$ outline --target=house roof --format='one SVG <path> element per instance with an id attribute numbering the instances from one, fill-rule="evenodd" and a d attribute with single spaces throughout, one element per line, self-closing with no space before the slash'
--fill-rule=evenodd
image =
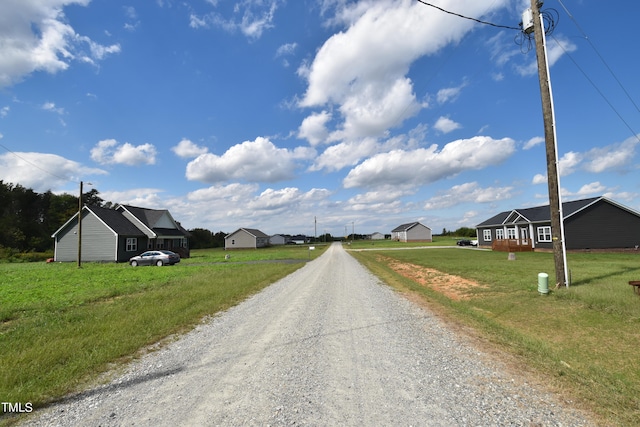
<path id="1" fill-rule="evenodd" d="M 517 209 L 502 212 L 477 225 L 477 227 L 484 227 L 500 225 L 516 222 L 516 218 L 521 218 L 526 222 L 537 223 L 550 221 L 550 204 L 541 206 L 521 209 Z M 572 201 L 562 203 L 562 207 L 563 219 L 566 219 L 580 211 L 600 201 L 610 203 L 629 211 L 634 212 L 602 196 Z"/>
<path id="2" fill-rule="evenodd" d="M 118 211 L 111 209 L 104 208 L 96 206 L 84 206 L 83 211 L 89 211 L 95 216 L 104 224 L 115 233 L 119 235 L 132 236 L 144 236 L 145 234 Z M 71 223 L 77 220 L 77 213 L 73 216 L 52 235 L 53 238 L 62 230 L 66 228 Z"/>
<path id="3" fill-rule="evenodd" d="M 392 232 L 400 232 L 407 231 L 417 225 L 422 225 L 420 222 L 413 222 L 411 223 L 403 224 L 399 226 L 392 230 Z M 427 228 L 429 227 L 427 227 L 423 225 L 425 227 Z"/>
<path id="4" fill-rule="evenodd" d="M 144 236 L 144 233 L 119 212 L 113 209 L 109 209 L 95 206 L 86 206 L 85 209 L 87 209 L 93 213 L 104 223 L 116 233 L 119 235 L 138 236 Z"/>
<path id="5" fill-rule="evenodd" d="M 257 229 L 243 228 L 239 228 L 239 229 L 230 234 L 225 237 L 225 239 L 241 231 L 243 231 L 257 238 L 269 238 L 269 236 L 261 231 Z"/>
<path id="6" fill-rule="evenodd" d="M 145 227 L 152 232 L 159 236 L 165 237 L 170 236 L 189 236 L 190 233 L 186 230 L 177 222 L 173 218 L 168 210 L 161 210 L 144 208 L 128 205 L 119 205 L 118 208 L 121 208 L 127 211 L 137 219 Z M 176 228 L 157 227 L 161 222 L 163 218 L 168 218 Z"/>

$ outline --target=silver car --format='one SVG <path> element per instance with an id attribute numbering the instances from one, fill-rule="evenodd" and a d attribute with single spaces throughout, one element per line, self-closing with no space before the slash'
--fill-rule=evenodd
<path id="1" fill-rule="evenodd" d="M 155 251 L 147 251 L 139 255 L 132 257 L 129 261 L 130 265 L 134 267 L 138 266 L 147 265 L 155 265 L 159 266 L 168 265 L 172 265 L 180 262 L 180 256 L 173 252 L 165 250 L 157 250 Z"/>

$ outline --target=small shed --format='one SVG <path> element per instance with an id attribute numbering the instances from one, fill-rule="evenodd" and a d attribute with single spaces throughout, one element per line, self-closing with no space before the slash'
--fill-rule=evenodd
<path id="1" fill-rule="evenodd" d="M 244 228 L 239 228 L 239 229 L 230 234 L 225 237 L 225 250 L 232 249 L 254 249 L 269 246 L 269 236 L 261 231 L 256 229 Z"/>
<path id="2" fill-rule="evenodd" d="M 413 222 L 411 223 L 403 224 L 393 229 L 391 233 L 392 235 L 392 240 L 403 242 L 432 242 L 432 232 L 430 228 L 418 222 Z"/>

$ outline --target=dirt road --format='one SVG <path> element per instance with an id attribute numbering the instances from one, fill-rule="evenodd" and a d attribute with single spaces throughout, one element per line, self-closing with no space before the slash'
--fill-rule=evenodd
<path id="1" fill-rule="evenodd" d="M 412 304 L 381 283 L 349 255 L 340 244 L 334 244 L 319 258 L 236 307 L 208 321 L 189 334 L 133 363 L 124 374 L 112 382 L 45 410 L 36 418 L 29 420 L 29 425 L 151 426 L 258 425 L 389 425 L 451 426 L 462 425 L 591 425 L 578 412 L 557 406 L 555 398 L 535 389 L 456 335 L 428 312 Z"/>

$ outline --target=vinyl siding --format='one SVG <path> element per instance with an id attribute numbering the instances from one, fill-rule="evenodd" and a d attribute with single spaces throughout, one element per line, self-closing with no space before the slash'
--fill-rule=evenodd
<path id="1" fill-rule="evenodd" d="M 609 203 L 600 202 L 572 216 L 565 221 L 566 249 L 612 249 L 633 248 L 640 243 L 640 218 L 627 211 Z"/>
<path id="2" fill-rule="evenodd" d="M 93 215 L 83 211 L 82 226 L 82 261 L 116 261 L 116 237 L 113 232 L 109 229 Z M 56 246 L 55 260 L 63 262 L 77 261 L 78 249 L 78 230 L 77 221 L 75 221 L 58 235 L 58 239 Z"/>

